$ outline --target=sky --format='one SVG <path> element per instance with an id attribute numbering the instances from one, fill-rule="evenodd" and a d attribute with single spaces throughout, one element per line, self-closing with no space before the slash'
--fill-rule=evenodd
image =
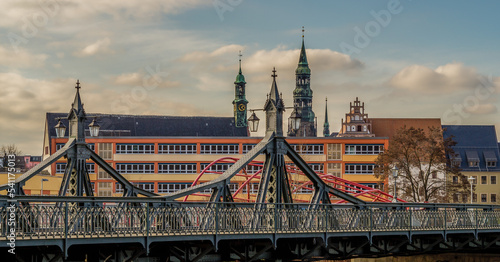
<path id="1" fill-rule="evenodd" d="M 136 1 L 2 0 L 0 7 L 0 145 L 15 144 L 24 154 L 41 155 L 46 112 L 69 112 L 75 93 L 74 84 L 78 78 L 82 85 L 81 94 L 86 112 L 93 113 L 188 116 L 233 116 L 234 81 L 238 71 L 238 51 L 242 52 L 242 68 L 247 84 L 248 109 L 262 109 L 271 85 L 271 70 L 276 67 L 278 88 L 283 94 L 285 105 L 291 106 L 303 25 L 313 93 L 313 108 L 318 119 L 318 134 L 322 134 L 326 97 L 331 132 L 338 131 L 351 102 L 360 97 L 370 118 L 441 118 L 443 124 L 482 125 L 496 125 L 498 136 L 500 129 L 499 105 L 500 82 L 500 37 L 498 33 L 500 1 L 436 1 L 386 0 L 368 1 L 228 0 Z M 291 112 L 285 112 L 286 119 Z"/>

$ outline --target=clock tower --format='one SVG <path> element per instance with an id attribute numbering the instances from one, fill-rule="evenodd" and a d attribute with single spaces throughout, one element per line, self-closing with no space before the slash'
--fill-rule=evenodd
<path id="1" fill-rule="evenodd" d="M 233 101 L 234 108 L 235 126 L 238 127 L 247 127 L 247 106 L 248 102 L 246 99 L 245 91 L 246 85 L 245 79 L 242 73 L 241 66 L 241 50 L 239 56 L 239 72 L 234 83 L 235 85 L 235 98 Z"/>
<path id="2" fill-rule="evenodd" d="M 303 137 L 317 137 L 317 126 L 315 114 L 312 109 L 312 100 L 313 92 L 310 87 L 310 81 L 311 71 L 308 64 L 304 42 L 304 28 L 302 28 L 302 46 L 300 52 L 299 62 L 296 71 L 296 86 L 293 92 L 294 111 L 300 114 L 301 120 L 299 129 L 297 129 L 289 123 L 293 122 L 289 120 L 288 136 Z"/>

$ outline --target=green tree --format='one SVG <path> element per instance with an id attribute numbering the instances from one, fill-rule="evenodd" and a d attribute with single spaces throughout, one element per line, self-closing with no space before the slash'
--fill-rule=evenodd
<path id="1" fill-rule="evenodd" d="M 386 181 L 393 167 L 397 167 L 399 171 L 397 182 L 398 197 L 413 202 L 448 202 L 448 196 L 454 192 L 466 189 L 469 183 L 451 186 L 447 182 L 447 178 L 450 173 L 460 177 L 462 180 L 466 177 L 459 172 L 458 166 L 454 166 L 447 155 L 453 156 L 455 154 L 452 148 L 456 143 L 452 138 L 443 139 L 442 129 L 438 127 L 429 127 L 427 131 L 420 128 L 408 127 L 404 126 L 396 131 L 390 142 L 389 147 L 386 151 L 380 154 L 376 160 L 375 176 L 382 181 Z M 391 183 L 394 183 L 392 176 L 389 179 Z"/>

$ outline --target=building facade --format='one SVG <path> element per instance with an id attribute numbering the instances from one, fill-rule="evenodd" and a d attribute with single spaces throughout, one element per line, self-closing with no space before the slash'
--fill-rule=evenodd
<path id="1" fill-rule="evenodd" d="M 496 135 L 495 126 L 491 126 L 479 125 L 475 126 L 469 125 L 443 125 L 445 138 L 452 137 L 457 144 L 453 147 L 455 155 L 447 155 L 451 163 L 455 164 L 461 169 L 461 173 L 468 179 L 463 181 L 456 175 L 448 177 L 448 183 L 455 184 L 464 183 L 468 185 L 471 181 L 473 186 L 472 195 L 472 203 L 487 204 L 498 204 L 500 195 L 500 185 L 497 181 L 500 177 L 500 167 L 498 163 L 500 157 L 497 137 Z M 453 202 L 458 203 L 471 203 L 471 196 L 470 192 L 457 193 L 451 196 Z"/>

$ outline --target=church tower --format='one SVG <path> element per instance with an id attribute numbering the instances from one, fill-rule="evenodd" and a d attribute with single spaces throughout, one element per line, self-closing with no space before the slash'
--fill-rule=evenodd
<path id="1" fill-rule="evenodd" d="M 300 128 L 296 129 L 289 123 L 292 123 L 289 118 L 288 136 L 305 137 L 317 137 L 317 127 L 315 114 L 312 110 L 312 95 L 313 93 L 310 87 L 310 79 L 311 71 L 308 64 L 304 42 L 304 28 L 302 28 L 302 46 L 301 48 L 298 66 L 296 70 L 296 87 L 293 92 L 294 111 L 300 114 L 301 119 Z"/>
<path id="2" fill-rule="evenodd" d="M 324 137 L 329 137 L 330 135 L 329 125 L 328 118 L 327 100 L 327 98 L 326 97 L 325 102 L 325 119 L 323 129 L 323 133 Z"/>
<path id="3" fill-rule="evenodd" d="M 247 127 L 247 107 L 248 101 L 246 100 L 245 89 L 246 84 L 245 79 L 242 73 L 241 66 L 241 50 L 239 56 L 239 72 L 234 83 L 235 85 L 235 98 L 233 101 L 234 108 L 235 126 L 238 127 Z"/>

